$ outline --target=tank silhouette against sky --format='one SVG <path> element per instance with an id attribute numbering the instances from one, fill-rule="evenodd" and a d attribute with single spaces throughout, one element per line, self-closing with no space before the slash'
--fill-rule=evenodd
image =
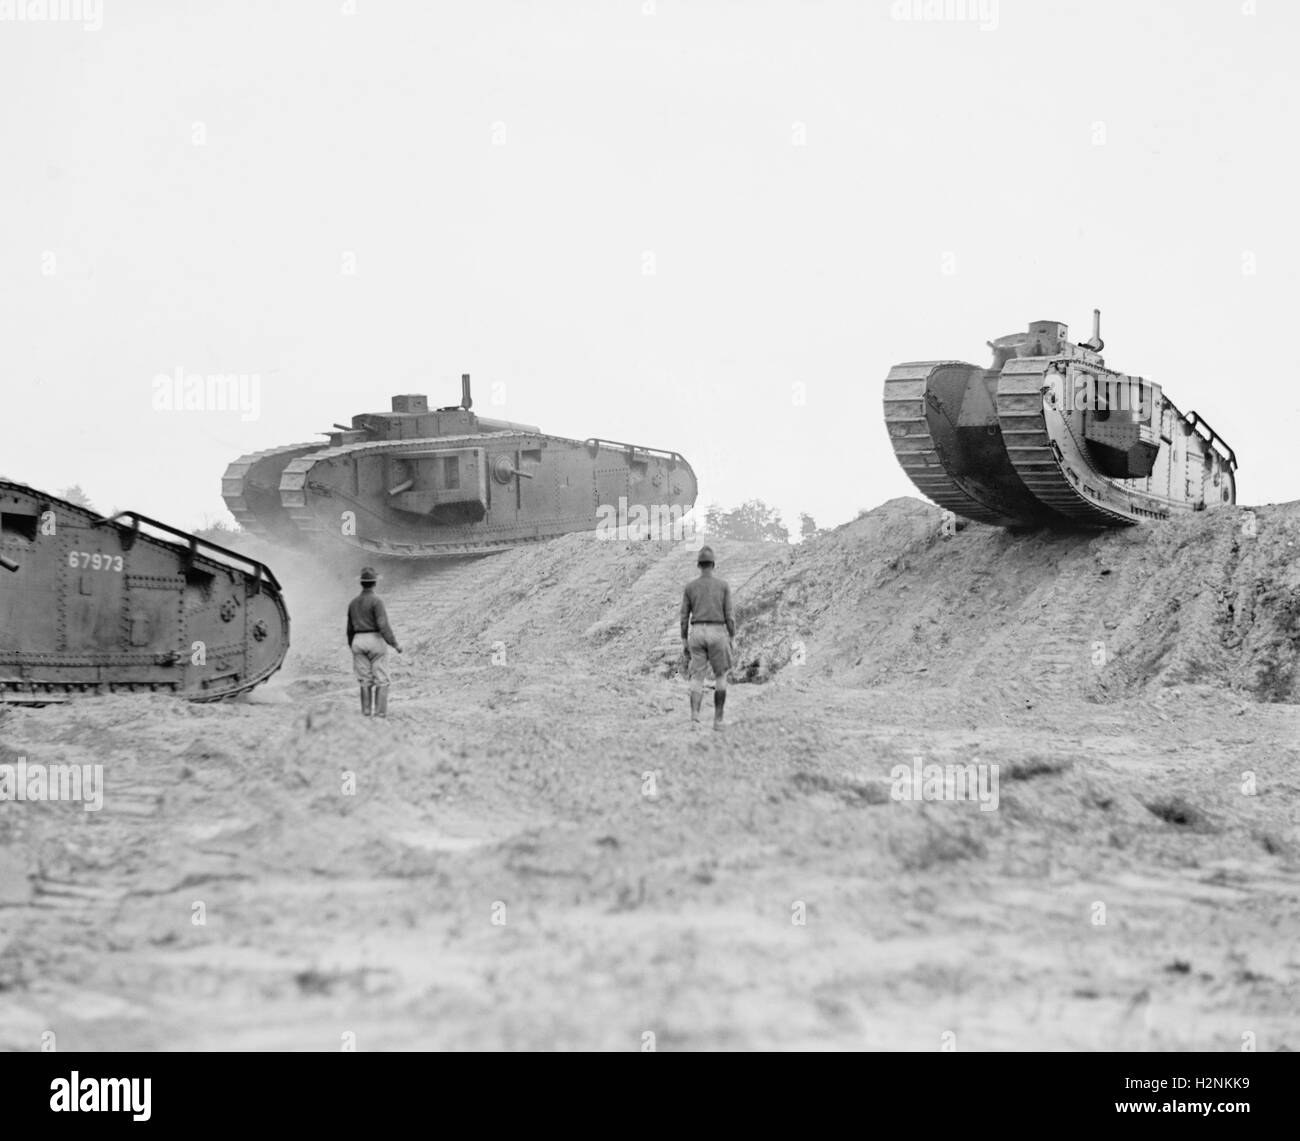
<path id="1" fill-rule="evenodd" d="M 574 532 L 600 528 L 613 518 L 640 517 L 649 521 L 649 534 L 670 537 L 662 528 L 678 522 L 695 503 L 698 482 L 689 462 L 675 452 L 595 438 L 580 440 L 548 435 L 535 426 L 481 417 L 473 412 L 469 375 L 463 375 L 461 404 L 430 410 L 426 395 L 394 395 L 390 412 L 356 414 L 350 425 L 334 424 L 327 443 L 301 443 L 243 456 L 228 467 L 223 480 L 223 498 L 243 528 L 282 542 L 340 543 L 379 555 L 409 558 L 440 558 L 489 553 Z"/>
<path id="2" fill-rule="evenodd" d="M 1181 413 L 1158 384 L 1107 368 L 1101 356 L 1100 313 L 1094 310 L 1093 336 L 1079 345 L 1068 341 L 1068 327 L 1056 321 L 1033 321 L 1027 331 L 988 342 L 994 357 L 989 368 L 958 361 L 925 361 L 897 365 L 886 377 L 884 396 L 885 420 L 895 454 L 915 486 L 932 501 L 968 519 L 1008 527 L 1114 527 L 1167 518 L 1172 514 L 1210 509 L 1235 502 L 1236 455 L 1196 412 Z"/>

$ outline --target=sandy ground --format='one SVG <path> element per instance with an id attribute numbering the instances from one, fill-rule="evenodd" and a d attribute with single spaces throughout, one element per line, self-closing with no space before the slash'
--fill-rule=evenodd
<path id="1" fill-rule="evenodd" d="M 761 1049 L 1240 1049 L 1247 1034 L 1261 1051 L 1300 1048 L 1300 706 L 1241 687 L 1172 679 L 1128 649 L 1117 617 L 1114 684 L 1066 685 L 1034 641 L 989 642 L 1069 587 L 1070 566 L 1150 567 L 1150 543 L 1128 537 L 1060 541 L 1039 581 L 1003 581 L 1008 599 L 979 601 L 954 576 L 955 544 L 966 543 L 968 570 L 1005 556 L 1006 537 L 978 527 L 936 545 L 931 508 L 892 506 L 885 542 L 869 517 L 801 552 L 719 543 L 719 564 L 749 608 L 740 654 L 767 683 L 732 686 L 725 734 L 690 729 L 683 681 L 673 671 L 675 605 L 691 551 L 660 544 L 559 544 L 436 571 L 391 572 L 382 587 L 408 652 L 394 663 L 393 714 L 386 724 L 361 720 L 340 634 L 347 575 L 304 577 L 284 555 L 295 643 L 283 673 L 248 699 L 212 707 L 124 696 L 0 714 L 0 762 L 103 764 L 107 789 L 101 812 L 66 803 L 0 804 L 0 1048 L 37 1049 L 51 1031 L 60 1049 L 645 1049 Z M 928 763 L 998 765 L 999 807 L 891 799 L 890 769 L 919 755 Z M 953 603 L 938 632 L 918 629 L 934 606 L 890 614 L 900 590 L 920 598 L 943 583 Z M 867 567 L 860 598 L 841 597 L 847 566 Z M 1071 653 L 1092 654 L 1089 630 Z M 1088 600 L 1104 630 L 1107 608 Z"/>

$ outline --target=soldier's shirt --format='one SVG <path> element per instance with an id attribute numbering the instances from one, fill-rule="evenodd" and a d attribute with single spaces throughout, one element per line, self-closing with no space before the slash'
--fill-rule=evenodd
<path id="1" fill-rule="evenodd" d="M 347 618 L 347 639 L 350 646 L 355 633 L 379 633 L 390 646 L 396 647 L 397 643 L 390 626 L 382 600 L 372 591 L 364 591 L 349 603 Z"/>
<path id="2" fill-rule="evenodd" d="M 734 634 L 735 625 L 730 588 L 726 581 L 716 577 L 702 575 L 686 585 L 681 606 L 681 635 L 686 637 L 690 620 L 699 623 L 724 623 L 729 634 Z"/>

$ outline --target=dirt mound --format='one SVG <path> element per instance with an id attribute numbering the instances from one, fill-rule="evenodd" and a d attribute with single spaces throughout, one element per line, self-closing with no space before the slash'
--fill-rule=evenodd
<path id="1" fill-rule="evenodd" d="M 827 534 L 799 545 L 715 541 L 719 573 L 733 585 L 739 622 L 734 683 L 813 677 L 853 688 L 904 688 L 911 702 L 952 712 L 978 707 L 1029 708 L 1066 696 L 1098 701 L 1174 693 L 1181 687 L 1213 687 L 1265 702 L 1300 703 L 1300 565 L 1300 503 L 1198 514 L 1155 525 L 1099 533 L 1011 532 L 975 524 L 946 528 L 941 510 L 915 499 L 896 499 Z M 382 595 L 407 654 L 392 660 L 399 687 L 425 689 L 428 670 L 544 665 L 554 671 L 578 669 L 607 677 L 680 674 L 677 608 L 700 542 L 612 542 L 591 534 L 578 534 L 480 559 L 438 563 L 380 563 Z M 320 696 L 346 685 L 350 666 L 341 620 L 361 559 L 343 550 L 328 555 L 268 549 L 252 540 L 255 554 L 269 560 L 284 584 L 293 622 L 292 647 L 279 682 L 294 698 Z"/>
<path id="2" fill-rule="evenodd" d="M 1093 534 L 1044 532 L 1024 536 L 974 524 L 945 536 L 939 509 L 900 498 L 814 542 L 793 549 L 788 561 L 765 568 L 747 583 L 742 597 L 744 658 L 749 678 L 762 681 L 794 665 L 833 675 L 845 684 L 959 688 L 963 694 L 1070 692 L 1098 699 L 1187 684 L 1206 684 L 1240 691 L 1260 701 L 1300 702 L 1296 657 L 1300 636 L 1300 504 L 1215 511 L 1152 526 Z"/>
<path id="3" fill-rule="evenodd" d="M 1186 685 L 1211 685 L 1270 702 L 1300 702 L 1300 564 L 1300 504 L 1215 511 L 1151 526 L 1099 533 L 1015 533 L 974 524 L 945 533 L 943 512 L 916 499 L 896 499 L 832 532 L 798 546 L 719 541 L 718 572 L 734 586 L 740 625 L 734 681 L 764 682 L 793 669 L 855 687 L 903 685 L 915 691 L 956 690 L 971 700 L 1032 702 L 1061 693 L 1103 701 Z M 381 588 L 401 637 L 419 654 L 444 662 L 580 661 L 620 673 L 674 673 L 678 666 L 677 610 L 682 584 L 694 574 L 695 543 L 603 541 L 593 535 L 571 535 L 543 545 L 461 563 L 386 566 Z M 352 582 L 346 578 L 290 595 L 296 618 L 306 604 L 306 620 L 294 625 L 298 660 L 288 671 L 335 668 L 343 651 L 334 627 Z"/>

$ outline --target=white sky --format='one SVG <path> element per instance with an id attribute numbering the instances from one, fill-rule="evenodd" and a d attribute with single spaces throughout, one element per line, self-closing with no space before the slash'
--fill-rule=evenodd
<path id="1" fill-rule="evenodd" d="M 444 4 L 374 0 L 266 3 L 103 0 L 102 26 L 6 19 L 31 0 L 0 1 L 0 473 L 53 491 L 80 482 L 100 509 L 133 507 L 186 527 L 225 517 L 219 477 L 238 454 L 302 439 L 409 390 L 455 404 L 462 370 L 474 374 L 477 410 L 572 437 L 598 435 L 682 451 L 701 475 L 701 503 L 759 498 L 781 509 L 794 532 L 801 509 L 829 526 L 912 488 L 891 454 L 880 411 L 883 376 L 897 361 L 949 357 L 986 362 L 985 341 L 1044 317 L 1067 322 L 1079 340 L 1099 305 L 1110 366 L 1158 381 L 1183 410 L 1198 409 L 1238 451 L 1242 502 L 1296 499 L 1300 397 L 1288 348 L 1297 297 L 1298 4 L 1244 0 L 1000 0 L 994 20 L 893 20 L 891 1 L 621 0 Z M 260 376 L 260 414 L 154 411 L 153 378 L 175 370 Z"/>

